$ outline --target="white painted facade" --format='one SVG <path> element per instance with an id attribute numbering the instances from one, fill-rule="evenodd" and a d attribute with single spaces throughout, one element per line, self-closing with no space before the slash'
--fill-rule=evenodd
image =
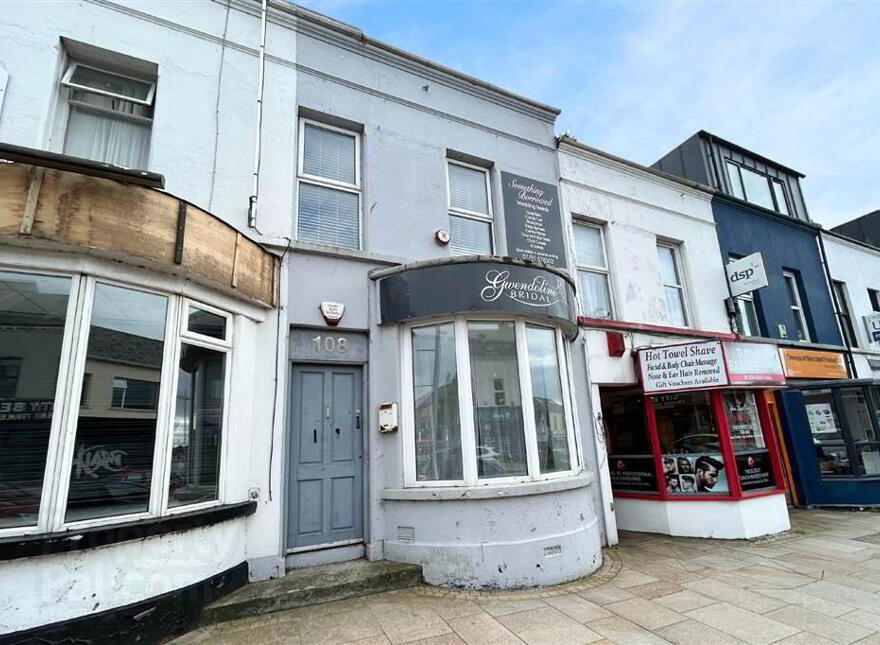
<path id="1" fill-rule="evenodd" d="M 832 281 L 844 282 L 843 293 L 845 300 L 843 304 L 850 313 L 857 346 L 850 348 L 856 370 L 855 378 L 880 378 L 880 342 L 872 340 L 865 322 L 865 317 L 876 313 L 873 308 L 868 290 L 880 291 L 880 250 L 837 234 L 821 231 L 822 238 Z"/>

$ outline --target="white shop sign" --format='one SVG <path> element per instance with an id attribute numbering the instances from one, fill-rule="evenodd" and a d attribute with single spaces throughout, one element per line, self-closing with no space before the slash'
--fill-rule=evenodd
<path id="1" fill-rule="evenodd" d="M 638 350 L 643 389 L 647 393 L 667 392 L 680 390 L 701 389 L 728 385 L 728 379 L 723 354 L 721 341 L 709 341 Z"/>
<path id="2" fill-rule="evenodd" d="M 736 297 L 767 286 L 768 282 L 761 253 L 755 253 L 725 265 L 731 296 Z"/>
<path id="3" fill-rule="evenodd" d="M 778 350 L 775 345 L 763 343 L 737 342 L 724 342 L 723 347 L 727 362 L 728 377 L 731 385 L 785 385 L 785 377 Z"/>
<path id="4" fill-rule="evenodd" d="M 880 342 L 880 312 L 875 312 L 875 313 L 864 315 L 863 318 L 868 336 L 870 342 L 874 343 L 876 342 Z"/>

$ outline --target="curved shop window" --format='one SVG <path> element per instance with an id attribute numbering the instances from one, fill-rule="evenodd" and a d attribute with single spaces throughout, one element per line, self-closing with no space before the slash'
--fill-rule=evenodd
<path id="1" fill-rule="evenodd" d="M 690 498 L 706 496 L 736 498 L 753 493 L 776 490 L 780 480 L 775 455 L 769 445 L 769 414 L 759 411 L 765 405 L 762 393 L 732 389 L 667 393 L 647 396 L 639 392 L 602 391 L 602 422 L 608 438 L 610 472 L 613 491 L 623 495 L 646 495 L 662 499 Z"/>
<path id="2" fill-rule="evenodd" d="M 517 319 L 481 319 L 458 317 L 450 320 L 405 328 L 404 355 L 407 364 L 406 415 L 408 428 L 406 477 L 408 486 L 467 485 L 535 480 L 574 473 L 577 462 L 565 346 L 560 329 Z"/>
<path id="3" fill-rule="evenodd" d="M 39 533 L 149 517 L 216 504 L 221 500 L 222 454 L 232 330 L 232 315 L 182 297 L 83 276 L 0 271 L 0 533 Z"/>

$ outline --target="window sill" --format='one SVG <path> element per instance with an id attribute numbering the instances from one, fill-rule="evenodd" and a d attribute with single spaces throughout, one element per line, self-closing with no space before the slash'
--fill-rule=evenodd
<path id="1" fill-rule="evenodd" d="M 574 476 L 533 482 L 498 485 L 447 487 L 418 487 L 399 489 L 384 489 L 381 493 L 382 499 L 400 501 L 443 501 L 499 499 L 553 493 L 585 487 L 594 482 L 595 478 L 592 472 L 586 471 Z"/>
<path id="2" fill-rule="evenodd" d="M 147 538 L 211 525 L 240 517 L 252 515 L 256 510 L 257 504 L 253 501 L 234 503 L 160 517 L 154 517 L 87 529 L 32 535 L 0 538 L 0 561 L 91 549 L 127 541 Z"/>

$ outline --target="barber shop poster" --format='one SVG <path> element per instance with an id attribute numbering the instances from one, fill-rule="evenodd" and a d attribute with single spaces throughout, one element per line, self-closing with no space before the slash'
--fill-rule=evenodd
<path id="1" fill-rule="evenodd" d="M 663 467 L 667 494 L 706 495 L 729 495 L 729 490 L 723 457 L 719 454 L 708 454 L 690 453 L 688 454 L 668 454 L 663 456 Z"/>

